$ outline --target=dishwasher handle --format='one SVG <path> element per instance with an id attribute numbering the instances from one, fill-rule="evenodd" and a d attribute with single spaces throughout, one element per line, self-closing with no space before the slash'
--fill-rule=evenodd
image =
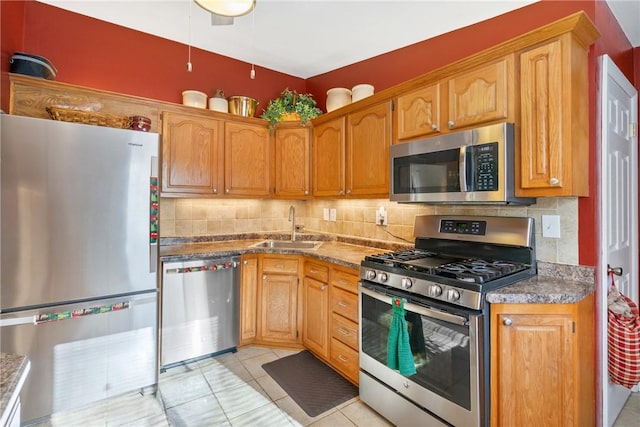
<path id="1" fill-rule="evenodd" d="M 222 260 L 218 259 L 216 260 L 205 260 L 201 263 L 194 265 L 185 266 L 182 264 L 179 266 L 174 267 L 170 265 L 164 269 L 165 274 L 183 274 L 197 272 L 203 272 L 223 270 L 234 269 L 239 267 L 240 265 L 239 259 L 226 259 Z"/>

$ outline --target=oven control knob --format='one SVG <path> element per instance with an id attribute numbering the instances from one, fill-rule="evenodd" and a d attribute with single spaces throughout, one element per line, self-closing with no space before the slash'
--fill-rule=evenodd
<path id="1" fill-rule="evenodd" d="M 379 282 L 383 283 L 387 282 L 388 278 L 388 275 L 385 273 L 380 273 L 378 276 L 378 278 Z"/>
<path id="2" fill-rule="evenodd" d="M 366 273 L 366 279 L 371 280 L 375 279 L 376 275 L 376 272 L 373 270 L 367 270 Z"/>
<path id="3" fill-rule="evenodd" d="M 401 283 L 400 284 L 403 289 L 410 289 L 413 285 L 413 283 L 411 279 L 406 277 L 401 279 Z"/>
<path id="4" fill-rule="evenodd" d="M 442 293 L 442 289 L 439 285 L 435 284 L 429 286 L 429 295 L 432 297 L 439 297 Z"/>
<path id="5" fill-rule="evenodd" d="M 454 289 L 449 289 L 447 292 L 447 299 L 450 301 L 456 301 L 460 299 L 460 294 L 458 290 Z"/>

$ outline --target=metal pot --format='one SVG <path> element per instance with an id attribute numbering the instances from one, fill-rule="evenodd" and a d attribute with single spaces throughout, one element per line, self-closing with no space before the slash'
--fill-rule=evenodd
<path id="1" fill-rule="evenodd" d="M 258 103 L 256 99 L 244 96 L 232 96 L 228 98 L 228 103 L 229 113 L 245 117 L 253 117 L 255 113 Z"/>

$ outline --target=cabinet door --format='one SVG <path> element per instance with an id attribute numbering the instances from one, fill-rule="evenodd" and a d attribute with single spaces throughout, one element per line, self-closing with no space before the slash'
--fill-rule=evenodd
<path id="1" fill-rule="evenodd" d="M 428 136 L 439 132 L 441 120 L 440 85 L 434 84 L 406 94 L 399 96 L 397 100 L 396 116 L 397 130 L 397 140 L 401 141 L 424 136 Z"/>
<path id="2" fill-rule="evenodd" d="M 571 314 L 512 314 L 504 311 L 496 316 L 497 333 L 498 363 L 494 366 L 498 392 L 492 412 L 493 425 L 502 427 L 543 425 L 562 426 L 576 426 L 575 403 L 573 397 L 573 390 L 576 380 L 572 368 L 574 361 L 574 347 L 573 320 Z"/>
<path id="3" fill-rule="evenodd" d="M 513 54 L 495 63 L 477 68 L 459 75 L 448 80 L 447 86 L 448 96 L 448 116 L 446 125 L 450 129 L 456 129 L 489 122 L 503 120 L 512 117 L 514 101 L 514 64 Z"/>
<path id="4" fill-rule="evenodd" d="M 257 334 L 257 303 L 258 277 L 258 256 L 254 254 L 252 255 L 243 255 L 242 260 L 240 298 L 240 344 L 243 345 L 253 342 Z"/>
<path id="5" fill-rule="evenodd" d="M 303 311 L 304 315 L 303 336 L 303 342 L 305 346 L 321 357 L 328 358 L 328 314 L 329 288 L 328 284 L 306 276 L 303 281 L 304 291 L 304 298 Z"/>
<path id="6" fill-rule="evenodd" d="M 310 195 L 310 129 L 298 125 L 294 128 L 289 128 L 279 125 L 275 131 L 275 195 L 285 197 L 306 197 Z"/>
<path id="7" fill-rule="evenodd" d="M 266 341 L 278 341 L 290 343 L 297 341 L 297 295 L 298 277 L 293 275 L 263 274 L 260 288 L 261 298 L 261 309 L 259 333 L 259 339 Z"/>
<path id="8" fill-rule="evenodd" d="M 345 194 L 345 132 L 344 128 L 345 124 L 344 117 L 340 117 L 328 122 L 320 124 L 314 128 L 312 168 L 313 177 L 312 181 L 313 189 L 313 195 L 321 197 L 326 196 L 341 196 Z"/>
<path id="9" fill-rule="evenodd" d="M 347 140 L 346 157 L 347 161 L 346 174 L 346 193 L 350 196 L 370 196 L 389 197 L 389 149 L 392 137 L 391 128 L 392 117 L 391 102 L 388 101 L 348 115 L 347 120 Z"/>
<path id="10" fill-rule="evenodd" d="M 589 165 L 588 110 L 588 79 L 587 50 L 579 46 L 571 48 L 573 41 L 568 36 L 520 53 L 521 130 L 520 147 L 520 184 L 516 191 L 519 196 L 589 196 L 588 178 Z"/>
<path id="11" fill-rule="evenodd" d="M 235 196 L 266 196 L 270 195 L 271 171 L 271 145 L 267 125 L 263 126 L 244 123 L 225 122 L 225 149 L 224 174 L 225 194 Z"/>
<path id="12" fill-rule="evenodd" d="M 165 112 L 162 115 L 162 193 L 202 194 L 217 194 L 222 180 L 222 151 L 223 146 L 220 140 L 221 121 L 201 116 L 183 113 Z"/>

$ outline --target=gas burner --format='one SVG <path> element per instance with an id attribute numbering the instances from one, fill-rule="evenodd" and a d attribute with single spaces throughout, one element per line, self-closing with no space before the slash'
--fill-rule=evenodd
<path id="1" fill-rule="evenodd" d="M 467 282 L 472 282 L 481 284 L 493 280 L 527 269 L 528 265 L 503 261 L 495 261 L 479 259 L 470 259 L 443 265 L 434 269 L 434 274 Z"/>

